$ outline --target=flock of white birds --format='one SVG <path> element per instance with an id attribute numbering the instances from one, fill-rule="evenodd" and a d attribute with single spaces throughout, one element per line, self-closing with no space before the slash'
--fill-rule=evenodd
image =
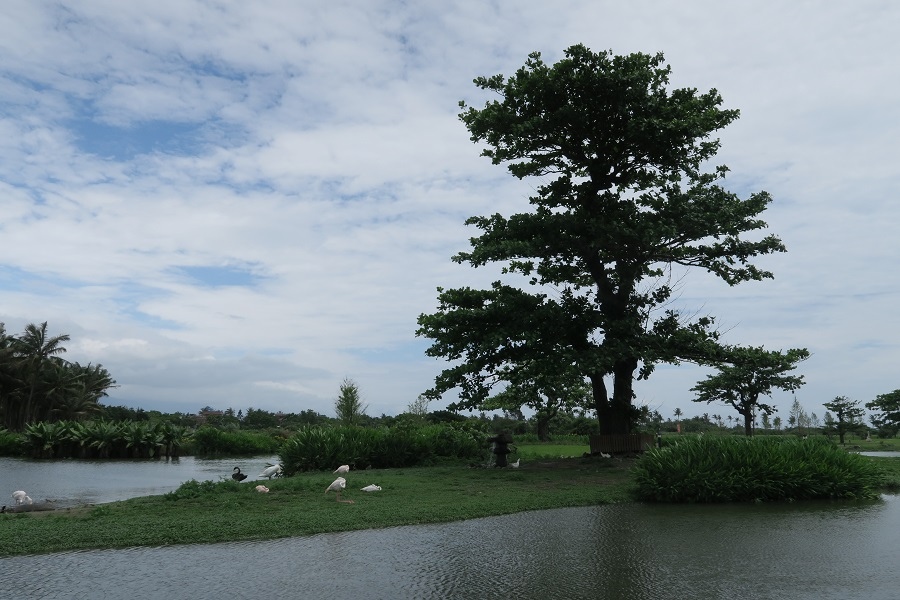
<path id="1" fill-rule="evenodd" d="M 325 490 L 326 495 L 330 492 L 335 492 L 337 502 L 352 504 L 354 501 L 350 499 L 342 499 L 341 494 L 346 488 L 347 483 L 345 477 L 339 475 Z M 258 474 L 257 478 L 266 478 L 270 480 L 284 472 L 280 464 L 273 465 L 269 465 Z M 238 482 L 242 481 L 248 477 L 242 473 L 239 467 L 234 467 L 232 479 Z M 351 467 L 345 464 L 340 466 L 334 470 L 333 474 L 343 475 L 349 473 Z M 381 491 L 383 487 L 373 484 L 361 488 L 362 492 L 374 492 Z M 260 493 L 267 493 L 270 491 L 268 487 L 262 484 L 255 486 L 255 490 Z"/>

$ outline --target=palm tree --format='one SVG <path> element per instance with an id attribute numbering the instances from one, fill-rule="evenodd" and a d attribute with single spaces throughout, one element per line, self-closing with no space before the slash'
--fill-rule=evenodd
<path id="1" fill-rule="evenodd" d="M 0 425 L 13 430 L 18 430 L 19 416 L 22 410 L 22 396 L 21 392 L 22 384 L 20 377 L 21 372 L 15 352 L 14 347 L 15 338 L 7 335 L 4 324 L 0 322 Z"/>
<path id="2" fill-rule="evenodd" d="M 47 322 L 43 322 L 39 327 L 34 324 L 28 324 L 20 337 L 14 339 L 13 346 L 14 351 L 24 372 L 24 380 L 26 384 L 26 393 L 24 410 L 17 425 L 19 429 L 26 423 L 34 421 L 38 411 L 35 403 L 42 399 L 37 397 L 37 392 L 40 386 L 42 374 L 45 370 L 50 358 L 66 352 L 62 344 L 71 338 L 67 335 L 49 337 L 47 331 Z"/>

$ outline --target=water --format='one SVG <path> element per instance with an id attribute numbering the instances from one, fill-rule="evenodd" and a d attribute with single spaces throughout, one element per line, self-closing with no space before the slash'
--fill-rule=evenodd
<path id="1" fill-rule="evenodd" d="M 270 541 L 75 552 L 0 559 L 0 598 L 107 598 L 193 600 L 208 598 L 260 598 L 471 599 L 489 598 L 650 600 L 692 598 L 729 599 L 896 599 L 900 588 L 900 535 L 900 496 L 888 495 L 877 501 L 742 505 L 629 505 L 549 510 L 445 524 L 330 534 Z M 211 471 L 213 480 L 229 474 L 234 461 L 223 461 Z M 134 471 L 161 468 L 147 463 L 129 464 Z M 175 468 L 188 472 L 188 462 Z"/>
<path id="2" fill-rule="evenodd" d="M 136 497 L 162 494 L 175 490 L 184 482 L 193 479 L 199 481 L 229 479 L 236 465 L 248 476 L 245 483 L 255 480 L 264 467 L 279 460 L 276 456 L 247 458 L 209 459 L 185 457 L 179 459 L 138 461 L 130 460 L 34 460 L 14 458 L 0 458 L 0 504 L 10 505 L 12 491 L 25 490 L 35 503 L 47 502 L 57 508 L 118 501 Z"/>

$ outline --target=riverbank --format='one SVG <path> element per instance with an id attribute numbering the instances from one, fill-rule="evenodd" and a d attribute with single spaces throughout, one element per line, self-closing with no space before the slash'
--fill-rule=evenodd
<path id="1" fill-rule="evenodd" d="M 231 482 L 207 482 L 184 485 L 176 492 L 87 507 L 16 514 L 0 514 L 0 556 L 7 556 L 87 549 L 271 539 L 312 534 L 428 523 L 439 523 L 543 509 L 628 502 L 632 500 L 633 484 L 629 472 L 631 460 L 579 458 L 566 460 L 525 462 L 518 469 L 470 468 L 465 466 L 353 471 L 345 475 L 348 485 L 341 498 L 354 500 L 354 504 L 336 503 L 335 495 L 324 491 L 336 476 L 330 473 L 306 473 L 265 483 L 270 492 L 258 493 L 254 485 Z M 367 494 L 359 489 L 372 483 L 383 490 Z"/>
<path id="2" fill-rule="evenodd" d="M 523 461 L 520 469 L 471 468 L 464 466 L 352 471 L 346 475 L 347 487 L 341 498 L 353 500 L 353 504 L 336 502 L 335 495 L 324 491 L 336 476 L 330 473 L 307 473 L 266 483 L 269 493 L 255 492 L 256 484 L 241 484 L 229 481 L 185 484 L 175 492 L 100 505 L 43 512 L 0 514 L 0 556 L 35 554 L 74 550 L 272 539 L 321 533 L 456 521 L 535 510 L 632 502 L 635 486 L 630 470 L 634 460 L 593 458 Z M 900 482 L 900 459 L 872 459 L 884 468 L 887 481 Z M 359 489 L 374 483 L 383 490 L 367 494 Z"/>

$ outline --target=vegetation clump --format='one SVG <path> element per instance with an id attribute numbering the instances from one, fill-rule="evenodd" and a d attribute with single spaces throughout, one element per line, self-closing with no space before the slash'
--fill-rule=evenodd
<path id="1" fill-rule="evenodd" d="M 402 424 L 389 428 L 333 427 L 307 427 L 298 431 L 282 445 L 279 454 L 286 475 L 307 471 L 330 470 L 339 464 L 351 464 L 355 469 L 376 468 L 396 468 L 428 465 L 445 460 L 481 460 L 487 448 L 484 433 L 473 427 L 445 425 L 423 425 Z"/>
<path id="2" fill-rule="evenodd" d="M 825 438 L 735 437 L 695 436 L 649 451 L 641 456 L 634 468 L 638 497 L 645 501 L 670 502 L 709 502 L 784 501 L 833 498 L 856 499 L 877 497 L 883 482 L 883 474 L 876 464 L 858 455 L 846 452 Z"/>

